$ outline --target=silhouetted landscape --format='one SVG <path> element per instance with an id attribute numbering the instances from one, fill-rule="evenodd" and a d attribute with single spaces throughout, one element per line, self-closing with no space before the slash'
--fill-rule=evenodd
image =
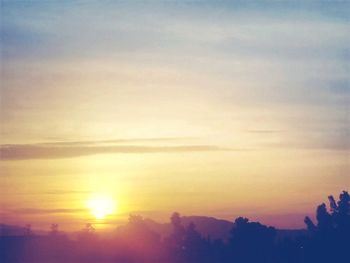
<path id="1" fill-rule="evenodd" d="M 232 222 L 205 217 L 182 217 L 175 211 L 171 216 L 169 224 L 159 224 L 149 219 L 145 219 L 138 215 L 130 215 L 128 224 L 118 227 L 112 237 L 102 239 L 91 224 L 87 224 L 74 239 L 59 230 L 59 224 L 52 224 L 49 232 L 45 235 L 38 235 L 33 233 L 30 225 L 19 227 L 1 224 L 1 262 L 5 263 L 16 262 L 123 262 L 169 262 L 173 263 L 192 262 L 232 262 L 243 263 L 264 262 L 269 263 L 343 262 L 349 259 L 350 229 L 350 195 L 344 190 L 336 201 L 333 196 L 329 196 L 329 206 L 323 203 L 317 207 L 316 214 L 317 221 L 313 222 L 309 217 L 305 217 L 306 230 L 280 230 L 255 222 L 251 222 L 248 218 L 238 217 Z"/>

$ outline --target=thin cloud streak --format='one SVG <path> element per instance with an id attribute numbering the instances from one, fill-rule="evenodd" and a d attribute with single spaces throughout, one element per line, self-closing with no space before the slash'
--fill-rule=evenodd
<path id="1" fill-rule="evenodd" d="M 85 209 L 70 209 L 64 208 L 52 209 L 48 209 L 30 208 L 23 208 L 21 209 L 7 211 L 14 214 L 58 214 L 74 213 L 85 212 L 89 210 Z"/>
<path id="2" fill-rule="evenodd" d="M 77 141 L 77 145 L 57 144 L 53 143 L 49 144 L 8 144 L 0 146 L 0 152 L 1 160 L 14 160 L 37 159 L 45 159 L 68 158 L 98 154 L 135 153 L 165 153 L 188 152 L 197 152 L 220 151 L 232 151 L 233 149 L 212 145 L 190 145 L 168 146 L 121 145 L 84 145 L 84 141 L 81 146 Z"/>
<path id="3" fill-rule="evenodd" d="M 263 145 L 264 147 L 281 148 L 297 149 L 310 150 L 320 150 L 333 151 L 348 152 L 350 149 L 350 144 L 344 140 L 345 141 L 333 142 L 323 142 L 321 143 L 316 141 L 310 142 L 288 142 L 280 143 L 282 142 L 276 143 L 264 143 Z"/>
<path id="4" fill-rule="evenodd" d="M 44 194 L 49 195 L 57 195 L 74 194 L 88 194 L 92 192 L 90 191 L 84 191 L 68 190 L 52 190 L 54 191 L 50 191 L 44 192 Z"/>
<path id="5" fill-rule="evenodd" d="M 249 133 L 264 134 L 272 134 L 281 133 L 284 131 L 278 130 L 269 130 L 265 129 L 267 130 L 248 130 L 245 132 Z"/>
<path id="6" fill-rule="evenodd" d="M 188 139 L 192 139 L 194 138 L 186 137 L 160 137 L 158 138 L 141 138 L 121 139 L 101 140 L 97 140 L 75 141 L 66 141 L 46 142 L 36 144 L 38 145 L 55 145 L 60 146 L 81 145 L 87 145 L 106 144 L 112 144 L 133 143 L 139 143 L 141 142 L 146 143 L 159 142 L 163 142 L 182 141 Z"/>

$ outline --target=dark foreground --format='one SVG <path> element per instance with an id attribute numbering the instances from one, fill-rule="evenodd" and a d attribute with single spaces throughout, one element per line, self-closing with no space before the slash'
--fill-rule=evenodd
<path id="1" fill-rule="evenodd" d="M 128 224 L 118 230 L 113 238 L 107 239 L 99 239 L 92 225 L 88 224 L 79 234 L 76 239 L 72 240 L 58 230 L 58 225 L 53 224 L 50 233 L 45 236 L 38 236 L 33 234 L 29 227 L 25 228 L 23 234 L 14 236 L 3 233 L 0 240 L 0 262 L 5 263 L 15 262 L 24 263 L 71 263 L 113 263 L 189 263 L 193 262 L 204 263 L 224 263 L 228 262 L 245 263 L 302 263 L 349 262 L 350 234 L 350 195 L 344 191 L 337 202 L 331 195 L 329 199 L 329 209 L 324 203 L 317 207 L 317 223 L 312 222 L 307 216 L 305 220 L 307 231 L 302 231 L 296 235 L 287 235 L 278 238 L 276 229 L 256 222 L 250 222 L 247 218 L 240 217 L 235 220 L 227 240 L 219 239 L 213 239 L 209 236 L 204 237 L 196 230 L 196 226 L 192 223 L 185 226 L 179 214 L 175 213 L 171 216 L 172 233 L 164 238 L 150 229 L 141 216 L 130 216 Z"/>

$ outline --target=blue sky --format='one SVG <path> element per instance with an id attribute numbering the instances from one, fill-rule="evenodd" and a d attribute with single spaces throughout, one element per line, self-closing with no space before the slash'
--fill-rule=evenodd
<path id="1" fill-rule="evenodd" d="M 214 95 L 224 104 L 243 104 L 247 106 L 261 104 L 267 107 L 286 105 L 293 107 L 308 108 L 310 115 L 322 112 L 322 118 L 325 133 L 329 132 L 330 141 L 338 137 L 332 132 L 347 136 L 349 88 L 348 66 L 349 54 L 348 1 L 285 1 L 281 2 L 267 1 L 220 1 L 214 4 L 206 1 L 76 1 L 72 2 L 42 1 L 4 1 L 2 5 L 2 41 L 3 79 L 11 81 L 33 66 L 40 68 L 40 62 L 55 69 L 55 65 L 103 60 L 116 61 L 131 67 L 137 67 L 141 74 L 143 69 L 162 68 L 173 72 L 179 69 L 186 71 L 183 75 L 203 76 L 203 81 L 218 82 L 201 88 L 202 83 L 196 83 L 195 92 L 204 89 L 208 96 Z M 5 97 L 14 89 L 31 89 L 40 91 L 46 88 L 38 86 L 21 88 L 10 84 L 5 86 L 3 93 Z M 41 81 L 52 77 L 49 72 L 40 76 Z M 4 102 L 3 112 L 5 116 L 11 113 Z M 16 103 L 20 98 L 15 99 L 10 104 Z M 341 145 L 349 143 L 342 140 Z M 241 82 L 233 86 L 234 82 Z M 37 103 L 36 98 L 31 101 Z"/>

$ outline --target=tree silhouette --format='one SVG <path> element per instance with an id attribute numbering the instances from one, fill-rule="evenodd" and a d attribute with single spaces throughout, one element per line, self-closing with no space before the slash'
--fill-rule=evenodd
<path id="1" fill-rule="evenodd" d="M 320 232 L 325 232 L 337 230 L 341 230 L 341 232 L 345 231 L 345 232 L 349 231 L 350 217 L 350 197 L 347 191 L 343 191 L 339 196 L 339 200 L 337 203 L 332 195 L 328 197 L 330 205 L 330 212 L 328 212 L 327 208 L 325 203 L 323 203 L 317 207 L 316 215 L 317 223 L 317 227 L 309 217 L 305 217 L 304 221 L 310 230 Z"/>
<path id="2" fill-rule="evenodd" d="M 350 196 L 347 191 L 343 191 L 340 195 L 339 197 L 339 201 L 336 203 L 333 197 L 334 196 L 329 196 L 330 203 L 331 205 L 332 216 L 334 221 L 335 227 L 339 229 L 342 232 L 348 233 L 349 235 L 350 227 Z"/>
<path id="3" fill-rule="evenodd" d="M 177 250 L 182 250 L 184 244 L 183 244 L 185 236 L 185 228 L 182 224 L 180 215 L 178 212 L 174 212 L 170 218 L 173 229 L 173 231 L 170 237 L 170 242 L 171 242 L 173 247 Z"/>
<path id="4" fill-rule="evenodd" d="M 196 247 L 196 244 L 201 243 L 203 240 L 200 234 L 196 229 L 196 227 L 194 223 L 192 222 L 186 227 L 185 232 L 184 239 L 185 247 L 189 248 L 194 247 Z"/>
<path id="5" fill-rule="evenodd" d="M 33 234 L 32 230 L 31 229 L 31 224 L 26 224 L 24 228 L 24 235 L 27 236 L 32 236 Z"/>
<path id="6" fill-rule="evenodd" d="M 59 225 L 54 223 L 50 225 L 50 233 L 48 233 L 52 236 L 57 236 L 59 232 Z"/>
<path id="7" fill-rule="evenodd" d="M 85 228 L 83 230 L 84 232 L 89 233 L 91 234 L 95 232 L 95 229 L 91 223 L 87 223 L 85 226 Z"/>
<path id="8" fill-rule="evenodd" d="M 156 233 L 154 231 L 150 230 L 146 223 L 144 218 L 142 216 L 138 215 L 129 215 L 129 219 L 128 223 L 124 229 L 124 238 L 132 239 L 131 240 L 131 242 L 141 247 L 156 243 L 160 241 L 160 236 Z"/>
<path id="9" fill-rule="evenodd" d="M 203 239 L 200 233 L 196 230 L 196 225 L 192 222 L 185 228 L 183 244 L 183 248 L 186 260 L 189 262 L 204 262 L 208 255 L 208 250 L 207 241 Z"/>
<path id="10" fill-rule="evenodd" d="M 161 242 L 159 234 L 151 230 L 148 226 L 145 219 L 139 215 L 134 215 L 130 214 L 127 225 L 117 228 L 117 242 L 123 247 L 123 251 L 121 252 L 124 256 L 126 258 L 132 262 L 141 262 L 142 259 L 146 260 L 147 258 L 151 263 L 156 258 L 160 258 L 160 244 Z"/>
<path id="11" fill-rule="evenodd" d="M 167 233 L 168 227 L 173 228 L 171 233 L 162 240 L 156 231 L 157 224 L 139 215 L 130 215 L 127 224 L 118 228 L 114 236 L 109 238 L 97 238 L 98 234 L 92 224 L 88 223 L 78 234 L 78 239 L 70 239 L 59 231 L 59 224 L 51 224 L 49 235 L 38 235 L 32 236 L 31 225 L 27 225 L 16 231 L 21 235 L 10 236 L 1 234 L 9 232 L 14 226 L 8 226 L 8 231 L 0 232 L 0 262 L 6 263 L 23 262 L 29 263 L 44 262 L 116 262 L 139 263 L 160 262 L 179 263 L 327 263 L 348 262 L 350 257 L 349 251 L 350 237 L 350 197 L 347 191 L 343 191 L 336 200 L 333 196 L 328 196 L 329 206 L 323 203 L 316 208 L 315 223 L 307 216 L 305 220 L 308 230 L 277 230 L 257 222 L 250 222 L 248 218 L 240 217 L 235 220 L 231 231 L 229 240 L 224 239 L 214 240 L 203 237 L 192 221 L 186 226 L 178 212 L 172 213 L 169 225 L 160 225 L 160 231 Z M 0 224 L 0 231 L 7 226 Z"/>
<path id="12" fill-rule="evenodd" d="M 273 257 L 274 239 L 276 234 L 276 230 L 272 227 L 268 227 L 261 224 L 257 222 L 249 222 L 249 219 L 240 217 L 235 220 L 233 229 L 231 230 L 230 247 L 231 245 L 232 257 L 238 262 L 264 262 L 268 263 L 273 262 Z"/>
<path id="13" fill-rule="evenodd" d="M 348 251 L 348 247 L 350 243 L 350 198 L 348 192 L 344 191 L 339 195 L 339 201 L 336 201 L 333 196 L 328 196 L 329 204 L 329 211 L 324 203 L 317 207 L 316 214 L 317 224 L 314 224 L 310 218 L 306 217 L 304 221 L 312 235 L 307 247 L 307 252 L 306 257 L 308 261 L 312 258 L 318 262 L 336 262 L 349 257 Z"/>
<path id="14" fill-rule="evenodd" d="M 78 234 L 78 239 L 82 244 L 86 243 L 90 243 L 96 240 L 97 236 L 95 233 L 95 229 L 91 223 L 86 223 L 84 227 Z"/>
<path id="15" fill-rule="evenodd" d="M 167 237 L 165 241 L 169 255 L 172 260 L 178 261 L 180 262 L 184 260 L 184 248 L 185 232 L 185 228 L 182 224 L 180 214 L 177 212 L 175 212 L 171 215 L 170 220 L 172 227 L 172 233 Z"/>

